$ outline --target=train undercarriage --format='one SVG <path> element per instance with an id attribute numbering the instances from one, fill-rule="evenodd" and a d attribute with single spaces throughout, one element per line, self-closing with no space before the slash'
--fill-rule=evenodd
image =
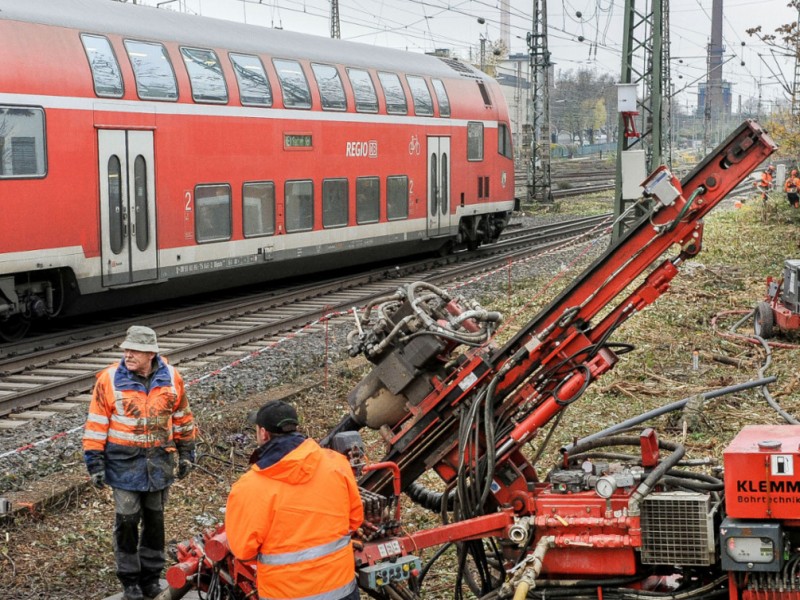
<path id="1" fill-rule="evenodd" d="M 336 269 L 345 264 L 366 265 L 373 262 L 417 254 L 424 249 L 444 255 L 465 248 L 471 251 L 483 244 L 492 243 L 497 240 L 511 217 L 511 212 L 501 212 L 463 217 L 460 221 L 458 234 L 445 242 L 435 238 L 407 244 L 401 249 L 396 243 L 382 248 L 369 247 L 365 249 L 348 251 L 350 262 L 337 255 L 301 257 L 231 269 L 222 277 L 217 274 L 175 278 L 171 281 L 144 281 L 137 285 L 120 286 L 119 290 L 105 288 L 81 294 L 79 285 L 71 268 L 51 269 L 0 276 L 0 342 L 15 342 L 25 337 L 33 323 L 68 314 L 77 314 L 90 311 L 114 309 L 128 304 L 151 302 L 228 287 L 248 285 L 268 280 L 284 278 L 299 274 L 318 272 L 322 269 Z"/>
<path id="2" fill-rule="evenodd" d="M 480 245 L 495 242 L 500 236 L 504 228 L 506 227 L 511 216 L 510 212 L 503 213 L 493 213 L 466 217 L 462 217 L 459 223 L 459 228 L 458 235 L 455 241 L 456 247 L 460 246 L 464 246 L 471 251 L 477 249 Z"/>
<path id="3" fill-rule="evenodd" d="M 0 341 L 11 342 L 21 340 L 27 333 L 34 320 L 51 318 L 59 315 L 63 306 L 67 288 L 64 270 L 58 269 L 38 272 L 34 274 L 27 273 L 14 276 L 0 277 Z"/>

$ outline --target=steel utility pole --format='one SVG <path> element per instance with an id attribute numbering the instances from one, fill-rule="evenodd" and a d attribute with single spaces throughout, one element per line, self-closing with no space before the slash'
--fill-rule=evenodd
<path id="1" fill-rule="evenodd" d="M 340 25 L 339 8 L 338 0 L 331 0 L 331 38 L 340 39 L 341 37 Z"/>
<path id="2" fill-rule="evenodd" d="M 500 38 L 503 48 L 503 56 L 507 58 L 510 48 L 510 0 L 501 0 L 500 5 Z"/>
<path id="3" fill-rule="evenodd" d="M 794 76 L 792 90 L 792 113 L 796 118 L 800 118 L 800 35 L 798 38 L 795 49 L 796 55 L 795 54 Z M 800 27 L 800 6 L 798 6 L 798 27 Z"/>
<path id="4" fill-rule="evenodd" d="M 724 113 L 722 105 L 722 83 L 723 49 L 722 40 L 723 0 L 713 0 L 712 7 L 712 18 L 711 39 L 707 52 L 707 72 L 704 113 L 704 152 L 708 152 L 719 140 L 712 135 L 714 128 L 718 123 Z"/>
<path id="5" fill-rule="evenodd" d="M 627 183 L 638 177 L 637 170 L 643 171 L 644 175 L 661 165 L 669 154 L 668 150 L 669 138 L 665 134 L 664 119 L 668 104 L 669 63 L 667 59 L 669 41 L 667 23 L 668 0 L 639 0 L 640 11 L 636 9 L 637 0 L 625 0 L 622 66 L 620 84 L 635 84 L 644 94 L 643 98 L 637 101 L 637 111 L 640 116 L 640 130 L 635 137 L 626 136 L 626 125 L 621 114 L 618 126 L 618 149 L 614 213 L 618 217 L 639 200 L 640 193 L 630 193 L 631 185 L 623 185 L 623 174 Z M 627 225 L 626 221 L 618 220 L 615 225 L 613 235 L 615 240 L 621 236 Z M 623 169 L 623 160 L 629 165 L 633 162 L 644 162 L 638 169 Z"/>
<path id="6" fill-rule="evenodd" d="M 534 0 L 532 30 L 527 39 L 530 55 L 532 100 L 531 104 L 532 118 L 532 150 L 528 172 L 529 201 L 537 201 L 545 203 L 552 203 L 550 147 L 550 109 L 549 105 L 550 71 L 551 64 L 547 38 L 547 9 L 546 0 Z"/>

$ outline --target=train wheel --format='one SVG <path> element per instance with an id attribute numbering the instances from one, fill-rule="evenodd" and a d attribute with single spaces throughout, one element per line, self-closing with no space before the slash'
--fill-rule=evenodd
<path id="1" fill-rule="evenodd" d="M 755 308 L 754 317 L 754 331 L 757 336 L 768 339 L 774 336 L 774 314 L 773 310 L 769 304 L 765 302 L 759 302 Z"/>
<path id="2" fill-rule="evenodd" d="M 29 329 L 31 324 L 30 320 L 19 315 L 15 315 L 5 320 L 0 321 L 0 341 L 11 342 L 19 341 L 21 339 L 25 336 Z"/>

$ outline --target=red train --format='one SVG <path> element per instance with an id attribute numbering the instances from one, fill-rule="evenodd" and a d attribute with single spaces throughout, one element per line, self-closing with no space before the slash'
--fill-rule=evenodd
<path id="1" fill-rule="evenodd" d="M 462 245 L 473 247 L 497 238 L 514 208 L 514 174 L 508 112 L 496 82 L 459 60 L 414 54 L 103 0 L 0 0 L 0 205 L 0 336 L 7 339 L 23 336 L 32 319 L 142 302 Z"/>

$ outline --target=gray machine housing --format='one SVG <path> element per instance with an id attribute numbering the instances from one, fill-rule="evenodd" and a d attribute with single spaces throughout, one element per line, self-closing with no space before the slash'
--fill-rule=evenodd
<path id="1" fill-rule="evenodd" d="M 785 261 L 784 270 L 784 277 L 782 295 L 782 299 L 785 306 L 794 313 L 800 312 L 800 295 L 798 292 L 798 287 L 800 284 L 800 260 L 796 259 L 789 259 Z"/>

